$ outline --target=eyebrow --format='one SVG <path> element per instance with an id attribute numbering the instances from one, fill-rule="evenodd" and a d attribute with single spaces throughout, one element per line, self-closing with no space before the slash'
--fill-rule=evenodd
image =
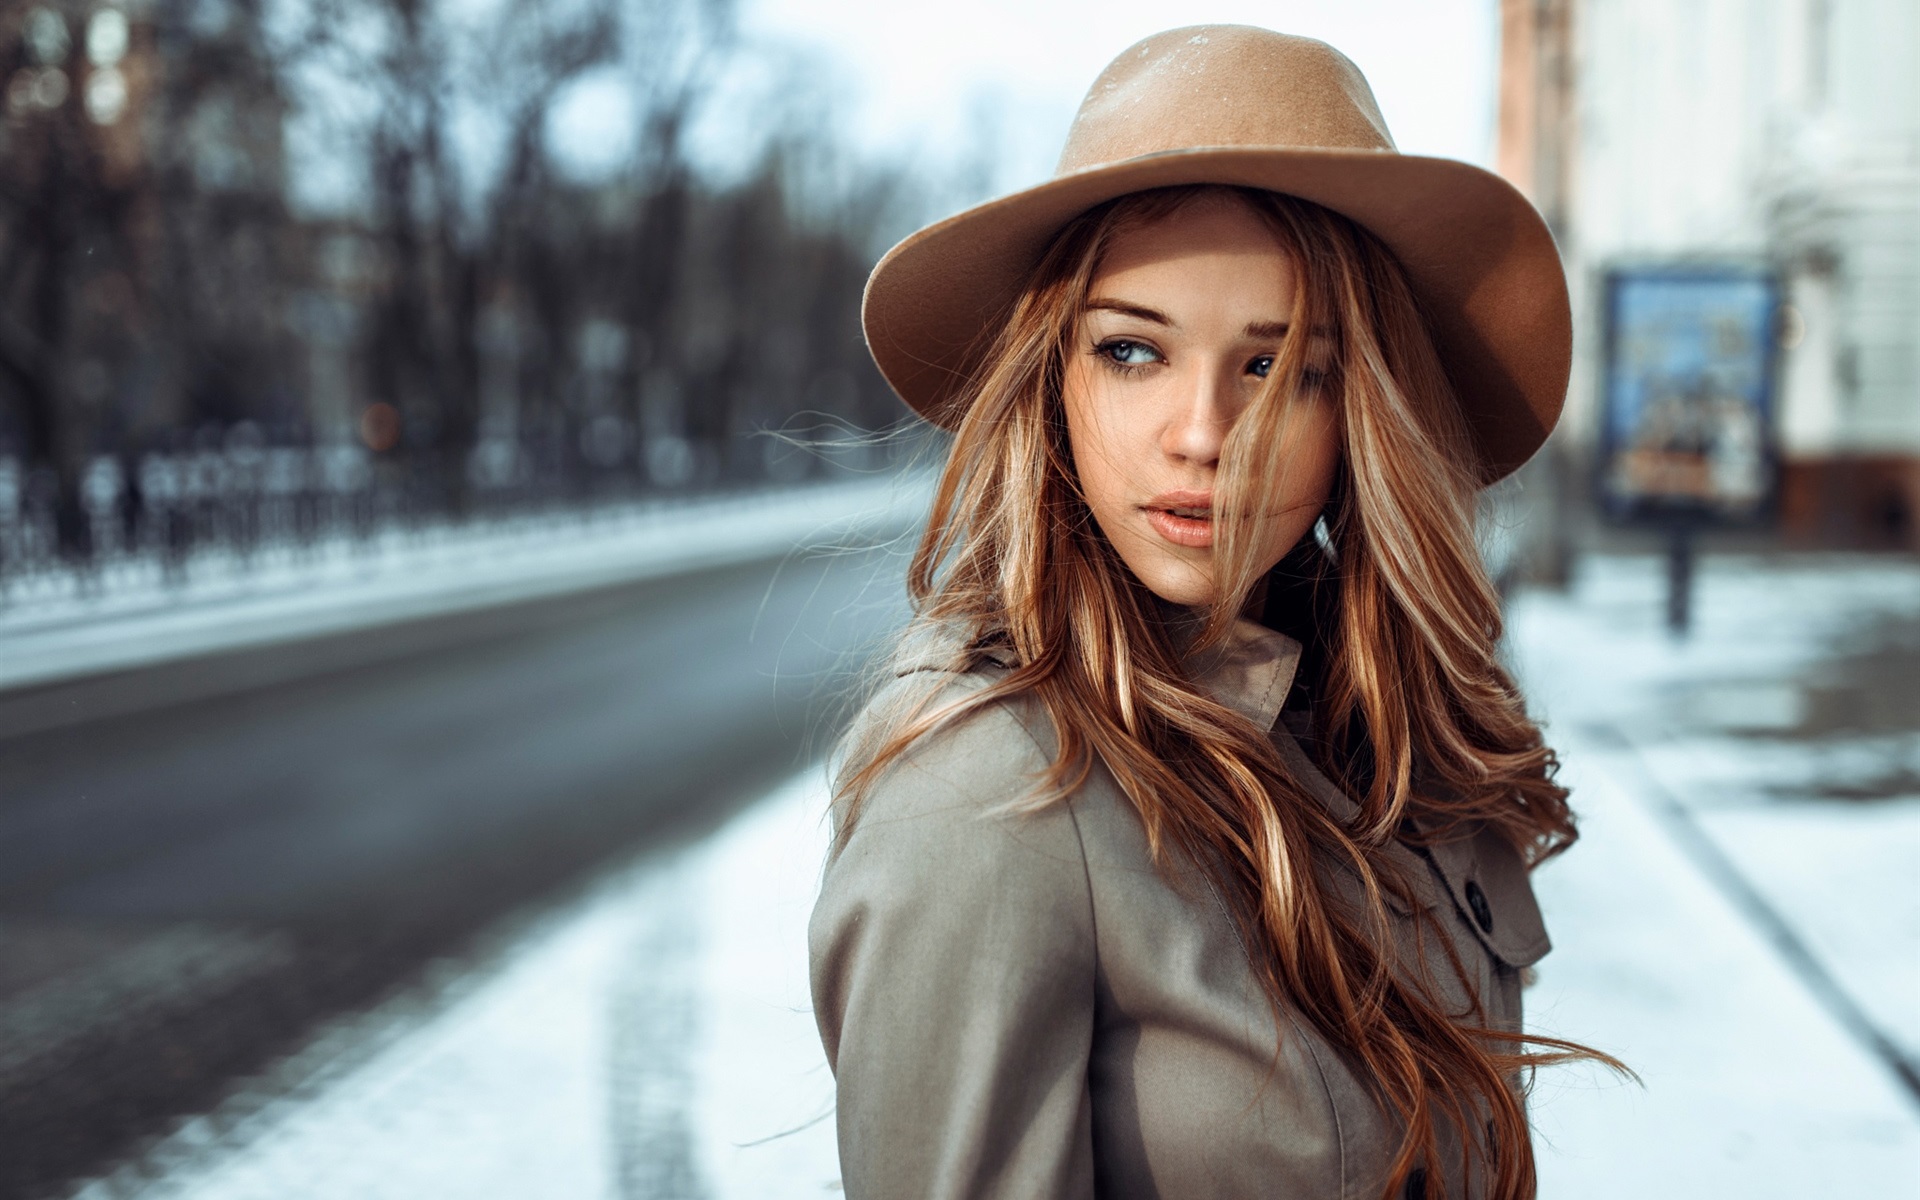
<path id="1" fill-rule="evenodd" d="M 1107 311 L 1129 316 L 1169 328 L 1178 328 L 1178 324 L 1165 313 L 1149 307 L 1121 300 L 1108 298 L 1098 298 L 1088 301 L 1086 311 Z M 1245 326 L 1244 335 L 1250 338 L 1266 340 L 1277 340 L 1284 337 L 1291 327 L 1287 322 L 1254 321 Z"/>
<path id="2" fill-rule="evenodd" d="M 1135 317 L 1142 320 L 1170 328 L 1178 328 L 1177 323 L 1164 313 L 1152 308 L 1116 299 L 1099 298 L 1088 301 L 1086 307 L 1088 311 L 1108 311 Z"/>

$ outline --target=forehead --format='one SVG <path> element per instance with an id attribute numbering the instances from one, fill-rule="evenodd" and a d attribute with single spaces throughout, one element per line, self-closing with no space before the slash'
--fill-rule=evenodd
<path id="1" fill-rule="evenodd" d="M 1092 275 L 1092 294 L 1104 296 L 1118 290 L 1187 294 L 1192 299 L 1209 296 L 1237 307 L 1257 307 L 1284 310 L 1291 306 L 1295 258 L 1273 227 L 1245 204 L 1232 198 L 1204 197 L 1148 222 L 1125 222 L 1111 234 Z"/>

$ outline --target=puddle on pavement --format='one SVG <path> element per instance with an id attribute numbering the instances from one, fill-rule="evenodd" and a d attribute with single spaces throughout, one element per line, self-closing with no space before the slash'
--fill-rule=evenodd
<path id="1" fill-rule="evenodd" d="M 1837 780 L 1827 783 L 1790 789 L 1781 788 L 1773 789 L 1775 794 L 1791 798 L 1813 798 L 1866 803 L 1920 796 L 1920 772 L 1910 767 L 1901 767 L 1883 774 L 1855 780 Z"/>
<path id="2" fill-rule="evenodd" d="M 1879 736 L 1920 731 L 1920 620 L 1881 620 L 1856 631 L 1803 679 L 1708 681 L 1677 688 L 1673 712 L 1688 727 L 1725 733 L 1806 740 Z"/>
<path id="3" fill-rule="evenodd" d="M 1900 735 L 1920 735 L 1920 621 L 1882 618 L 1857 630 L 1802 679 L 1703 682 L 1676 689 L 1671 710 L 1678 724 L 1695 730 L 1740 738 L 1815 743 L 1903 740 Z M 1913 752 L 1893 749 L 1878 766 L 1812 787 L 1801 785 L 1788 789 L 1793 796 L 1864 802 L 1920 795 L 1920 765 Z"/>

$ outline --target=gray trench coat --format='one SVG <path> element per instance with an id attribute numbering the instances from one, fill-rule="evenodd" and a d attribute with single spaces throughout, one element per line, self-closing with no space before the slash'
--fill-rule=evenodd
<path id="1" fill-rule="evenodd" d="M 1378 1200 L 1399 1131 L 1331 1043 L 1289 1012 L 1278 1030 L 1225 907 L 1193 866 L 1154 869 L 1139 819 L 1104 769 L 1068 801 L 1025 816 L 1002 810 L 1027 793 L 1055 749 L 1047 719 L 1031 701 L 1008 701 L 923 740 L 874 787 L 847 843 L 828 865 L 810 927 L 811 981 L 819 1029 L 837 1080 L 839 1141 L 846 1194 L 855 1200 L 1011 1197 L 1198 1200 L 1209 1197 Z M 1504 1028 L 1520 1027 L 1520 971 L 1549 949 L 1522 858 L 1490 831 L 1420 853 L 1395 844 L 1423 904 L 1452 941 L 1488 1014 Z M 1286 636 L 1244 619 L 1228 645 L 1189 665 L 1202 688 L 1267 729 L 1299 780 L 1336 815 L 1351 817 L 1356 805 L 1311 764 L 1280 715 L 1301 649 Z M 1422 956 L 1463 1014 L 1470 1004 L 1435 937 L 1414 938 L 1415 914 L 1396 904 L 1402 955 Z M 890 689 L 976 689 L 1005 666 L 987 662 L 967 675 L 919 668 L 909 660 Z M 1464 1195 L 1458 1167 L 1447 1181 L 1449 1196 Z M 867 713 L 900 698 L 882 693 Z"/>

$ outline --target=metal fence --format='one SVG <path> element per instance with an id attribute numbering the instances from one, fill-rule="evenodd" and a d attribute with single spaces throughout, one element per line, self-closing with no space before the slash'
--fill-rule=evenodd
<path id="1" fill-rule="evenodd" d="M 97 595 L 131 584 L 178 588 L 205 571 L 243 575 L 255 565 L 387 540 L 397 531 L 510 520 L 535 514 L 590 520 L 599 511 L 646 501 L 690 501 L 886 468 L 910 452 L 899 439 L 847 436 L 804 439 L 766 434 L 727 448 L 723 465 L 716 451 L 675 438 L 656 438 L 618 454 L 590 452 L 562 457 L 536 444 L 486 437 L 458 464 L 383 459 L 355 442 L 320 446 L 268 445 L 244 428 L 182 449 L 92 458 L 81 476 L 79 529 L 61 530 L 53 473 L 0 453 L 0 607 L 51 597 Z M 615 441 L 619 431 L 600 430 L 602 442 Z"/>

